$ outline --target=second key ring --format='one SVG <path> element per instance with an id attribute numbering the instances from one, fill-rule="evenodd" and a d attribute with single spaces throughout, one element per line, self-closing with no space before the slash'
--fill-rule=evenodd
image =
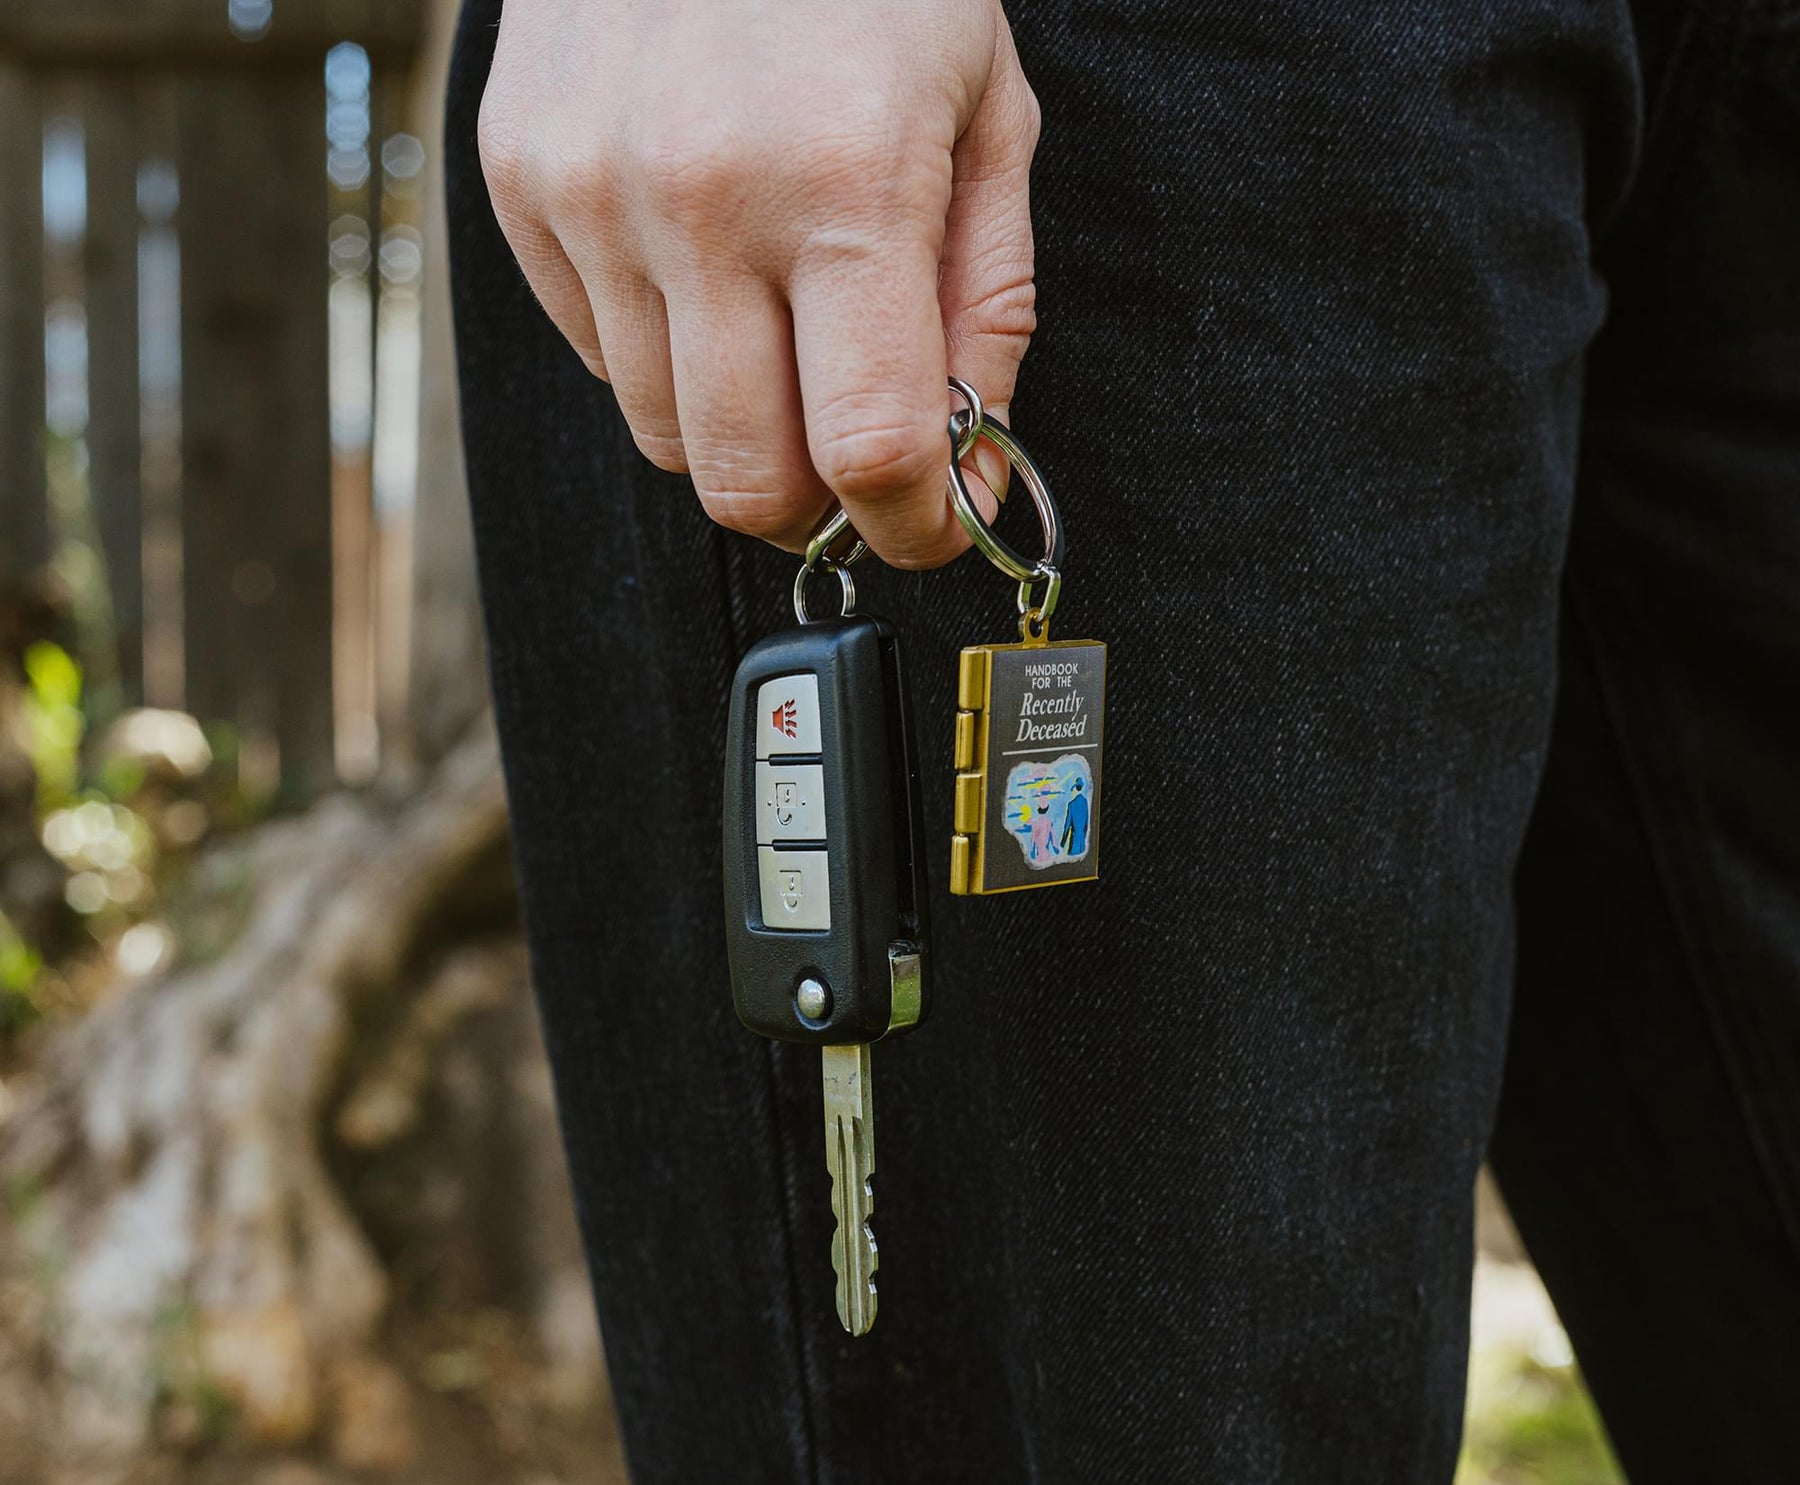
<path id="1" fill-rule="evenodd" d="M 981 410 L 980 422 L 970 425 L 973 436 L 957 442 L 948 475 L 948 496 L 953 509 L 977 549 L 1005 574 L 1026 586 L 1038 581 L 1049 581 L 1049 595 L 1057 593 L 1065 554 L 1065 538 L 1059 513 L 1044 477 L 1028 453 L 1006 426 L 987 416 L 973 388 L 955 377 L 949 383 L 969 402 L 971 411 Z M 987 438 L 1008 459 L 1029 493 L 1043 528 L 1045 550 L 1042 558 L 1032 562 L 1021 556 L 993 530 L 975 506 L 959 463 L 961 458 L 981 438 Z M 1054 604 L 1054 596 L 1048 596 L 1047 606 Z"/>

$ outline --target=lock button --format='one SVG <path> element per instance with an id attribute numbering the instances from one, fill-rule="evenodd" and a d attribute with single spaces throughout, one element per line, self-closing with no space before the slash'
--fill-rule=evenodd
<path id="1" fill-rule="evenodd" d="M 824 849 L 790 851 L 758 846 L 759 885 L 763 924 L 766 928 L 786 931 L 828 930 L 831 925 L 829 874 L 829 853 Z"/>

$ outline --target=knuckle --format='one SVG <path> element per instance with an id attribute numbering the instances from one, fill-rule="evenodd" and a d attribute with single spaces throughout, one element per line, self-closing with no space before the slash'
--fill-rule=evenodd
<path id="1" fill-rule="evenodd" d="M 636 446 L 653 465 L 670 473 L 687 473 L 689 468 L 684 442 L 678 434 L 645 431 L 633 426 L 632 435 Z"/>
<path id="2" fill-rule="evenodd" d="M 566 150 L 547 159 L 541 167 L 550 218 L 564 231 L 579 239 L 601 244 L 609 240 L 618 221 L 620 196 L 616 164 L 604 148 L 596 146 Z"/>
<path id="3" fill-rule="evenodd" d="M 687 124 L 660 131 L 653 139 L 639 144 L 633 166 L 649 207 L 664 219 L 685 225 L 714 217 L 750 181 L 754 155 L 734 133 L 723 125 Z"/>
<path id="4" fill-rule="evenodd" d="M 949 162 L 880 126 L 854 127 L 835 133 L 795 132 L 788 118 L 779 124 L 721 110 L 704 116 L 665 120 L 640 128 L 625 146 L 632 184 L 647 213 L 693 237 L 735 230 L 760 213 L 759 203 L 782 202 L 811 219 L 858 230 L 858 236 L 879 240 L 890 233 L 896 216 L 913 215 L 948 190 Z"/>
<path id="5" fill-rule="evenodd" d="M 478 157 L 491 194 L 498 209 L 507 209 L 518 203 L 523 194 L 527 171 L 527 152 L 524 133 L 516 116 L 498 97 L 495 87 L 490 87 L 484 95 L 480 109 L 477 128 Z"/>
<path id="6" fill-rule="evenodd" d="M 1019 83 L 1020 137 L 1028 153 L 1033 150 L 1041 139 L 1043 119 L 1042 106 L 1035 92 L 1021 76 Z"/>
<path id="7" fill-rule="evenodd" d="M 878 494 L 920 483 L 934 473 L 933 464 L 945 455 L 917 424 L 898 421 L 864 420 L 833 427 L 829 420 L 816 436 L 814 454 L 817 470 L 834 491 L 850 498 Z"/>
<path id="8" fill-rule="evenodd" d="M 1024 274 L 1009 276 L 983 292 L 979 298 L 958 313 L 947 332 L 953 365 L 958 359 L 958 353 L 966 353 L 978 343 L 1004 342 L 1008 351 L 1022 360 L 1037 326 L 1035 283 L 1027 269 Z"/>
<path id="9" fill-rule="evenodd" d="M 701 491 L 702 503 L 711 519 L 724 527 L 761 540 L 779 542 L 790 537 L 802 524 L 806 513 L 800 502 L 780 492 L 735 489 L 731 490 L 706 489 Z"/>
<path id="10" fill-rule="evenodd" d="M 968 540 L 964 536 L 960 544 L 952 540 L 928 546 L 917 545 L 896 547 L 890 542 L 879 554 L 885 564 L 898 570 L 915 571 L 931 570 L 943 566 L 968 547 Z"/>
<path id="11" fill-rule="evenodd" d="M 949 154 L 921 149 L 916 141 L 874 127 L 834 137 L 799 142 L 789 153 L 786 166 L 796 194 L 829 222 L 859 224 L 878 241 L 890 240 L 897 220 L 914 220 L 945 208 L 950 190 L 952 166 Z"/>
<path id="12" fill-rule="evenodd" d="M 894 178 L 905 165 L 904 152 L 876 131 L 861 130 L 850 133 L 799 140 L 790 154 L 790 168 L 801 183 L 819 192 L 838 192 L 850 187 L 863 194 Z"/>
<path id="13" fill-rule="evenodd" d="M 477 129 L 478 154 L 491 199 L 503 228 L 537 224 L 566 231 L 580 238 L 602 240 L 617 214 L 620 191 L 619 173 L 613 157 L 602 145 L 561 133 L 547 117 L 524 115 L 508 101 L 495 101 L 492 88 L 484 98 Z"/>

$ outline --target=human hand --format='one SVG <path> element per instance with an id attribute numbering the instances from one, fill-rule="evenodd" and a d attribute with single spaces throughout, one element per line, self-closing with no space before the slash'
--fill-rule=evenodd
<path id="1" fill-rule="evenodd" d="M 817 0 L 506 0 L 480 124 L 481 159 L 498 219 L 539 301 L 591 371 L 611 384 L 640 449 L 662 469 L 690 472 L 708 514 L 726 526 L 798 551 L 835 495 L 872 548 L 891 565 L 918 569 L 947 562 L 968 544 L 945 499 L 949 369 L 970 382 L 1003 415 L 1035 321 L 1028 175 L 1039 115 L 998 0 L 890 0 L 854 7 Z M 1003 490 L 1005 463 L 983 442 L 976 468 Z"/>

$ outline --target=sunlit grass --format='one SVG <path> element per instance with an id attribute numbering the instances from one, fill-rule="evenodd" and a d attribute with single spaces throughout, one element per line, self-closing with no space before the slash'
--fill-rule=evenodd
<path id="1" fill-rule="evenodd" d="M 1471 1357 L 1464 1449 L 1454 1485 L 1626 1485 L 1562 1330 L 1544 1298 L 1539 1316 L 1519 1300 L 1527 1286 L 1542 1297 L 1530 1268 L 1523 1265 L 1485 1263 L 1476 1290 L 1477 1345 Z"/>

